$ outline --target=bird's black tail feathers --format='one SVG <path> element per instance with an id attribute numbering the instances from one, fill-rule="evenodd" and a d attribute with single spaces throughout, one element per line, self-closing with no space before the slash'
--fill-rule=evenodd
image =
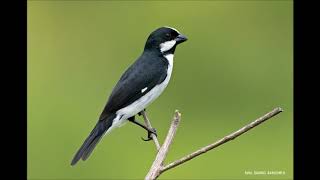
<path id="1" fill-rule="evenodd" d="M 95 127 L 94 128 L 84 142 L 80 148 L 77 152 L 72 160 L 71 164 L 72 166 L 74 165 L 81 159 L 84 161 L 88 158 L 97 144 L 101 139 L 107 130 L 111 127 L 112 123 L 114 117 L 112 115 L 111 117 L 104 120 L 99 120 Z"/>

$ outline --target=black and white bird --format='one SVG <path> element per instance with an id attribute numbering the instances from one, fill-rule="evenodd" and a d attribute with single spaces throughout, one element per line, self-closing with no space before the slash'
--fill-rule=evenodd
<path id="1" fill-rule="evenodd" d="M 75 155 L 70 165 L 74 165 L 81 159 L 86 160 L 102 137 L 116 127 L 119 127 L 129 121 L 134 123 L 146 129 L 150 133 L 155 133 L 155 131 L 147 128 L 142 124 L 135 120 L 135 116 L 141 112 L 157 98 L 164 90 L 167 86 L 171 77 L 173 68 L 173 59 L 175 50 L 177 45 L 187 40 L 187 38 L 176 29 L 169 27 L 160 27 L 150 34 L 146 42 L 143 53 L 141 55 L 124 73 L 113 89 L 105 107 L 102 112 L 97 123 L 91 132 Z"/>

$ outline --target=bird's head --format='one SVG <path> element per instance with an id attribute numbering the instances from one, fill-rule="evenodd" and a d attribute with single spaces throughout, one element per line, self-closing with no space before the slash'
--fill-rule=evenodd
<path id="1" fill-rule="evenodd" d="M 148 38 L 145 46 L 145 50 L 154 50 L 159 51 L 163 54 L 173 54 L 177 45 L 187 40 L 187 37 L 182 34 L 177 30 L 175 28 L 169 27 L 162 27 L 157 29 L 150 34 Z"/>

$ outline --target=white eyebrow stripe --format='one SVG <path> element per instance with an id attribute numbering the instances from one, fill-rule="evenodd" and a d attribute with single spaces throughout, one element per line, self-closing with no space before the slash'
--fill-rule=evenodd
<path id="1" fill-rule="evenodd" d="M 176 29 L 172 27 L 166 26 L 163 27 L 169 28 L 175 31 L 179 34 L 181 33 Z"/>
<path id="2" fill-rule="evenodd" d="M 146 87 L 142 89 L 141 92 L 142 93 L 146 91 L 148 87 Z"/>

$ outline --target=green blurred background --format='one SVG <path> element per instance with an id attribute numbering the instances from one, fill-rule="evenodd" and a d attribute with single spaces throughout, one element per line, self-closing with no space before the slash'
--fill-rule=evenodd
<path id="1" fill-rule="evenodd" d="M 134 125 L 128 124 L 114 131 L 100 142 L 93 154 L 86 162 L 80 162 L 74 167 L 69 166 L 71 159 L 93 127 L 104 106 L 113 87 L 123 72 L 142 52 L 146 38 L 155 29 L 165 25 L 175 27 L 190 39 L 178 47 L 175 54 L 175 64 L 172 79 L 166 90 L 147 110 L 153 126 L 157 128 L 159 138 L 162 143 L 167 132 L 175 108 L 182 112 L 182 120 L 175 139 L 166 161 L 167 163 L 210 143 L 239 128 L 278 106 L 286 111 L 237 139 L 162 175 L 162 179 L 291 179 L 293 175 L 293 10 L 293 1 L 176 1 L 172 2 L 164 1 L 145 2 L 141 1 L 28 1 L 28 179 L 142 179 L 146 174 L 156 154 L 153 142 L 142 142 L 140 137 L 146 135 L 145 131 Z M 284 171 L 286 175 L 245 175 L 245 171 L 269 170 Z"/>

